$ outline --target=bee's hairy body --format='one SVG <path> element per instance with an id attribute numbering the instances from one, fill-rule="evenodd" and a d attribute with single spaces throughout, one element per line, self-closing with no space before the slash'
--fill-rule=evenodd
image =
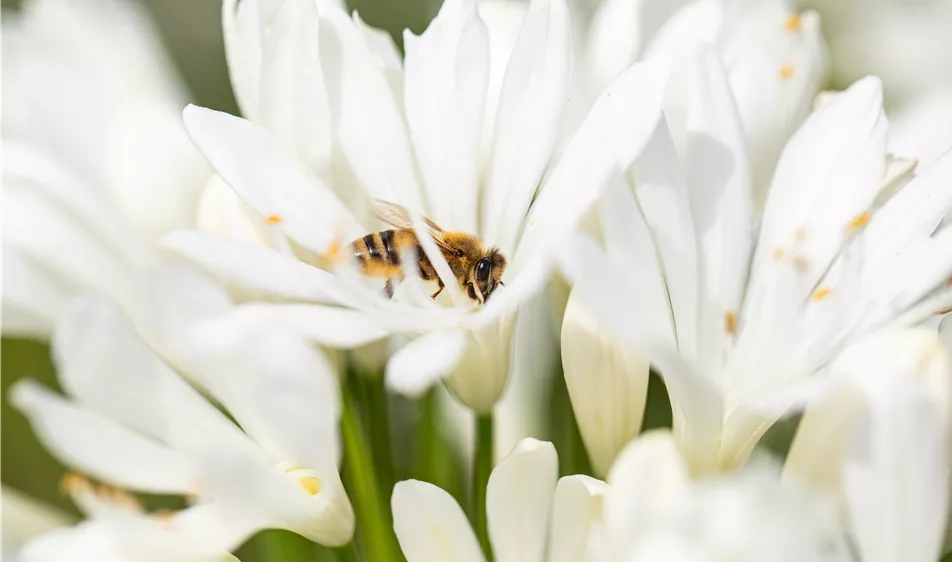
<path id="1" fill-rule="evenodd" d="M 403 260 L 415 258 L 420 278 L 426 281 L 436 280 L 440 288 L 431 296 L 436 297 L 444 289 L 444 284 L 424 252 L 406 209 L 396 204 L 378 201 L 376 210 L 380 219 L 399 228 L 370 233 L 352 242 L 351 246 L 354 256 L 365 275 L 387 279 L 385 290 L 388 297 L 393 295 L 392 280 L 403 280 L 405 269 Z M 444 257 L 459 285 L 471 299 L 483 303 L 501 283 L 501 278 L 506 266 L 506 259 L 494 248 L 486 249 L 477 236 L 444 230 L 428 219 L 424 219 L 427 231 Z"/>

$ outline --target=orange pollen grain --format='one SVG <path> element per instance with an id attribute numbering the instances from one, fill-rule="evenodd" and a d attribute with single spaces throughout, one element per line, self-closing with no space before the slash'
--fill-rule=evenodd
<path id="1" fill-rule="evenodd" d="M 784 64 L 778 71 L 778 75 L 780 80 L 784 81 L 790 79 L 794 74 L 795 70 L 793 64 Z"/>
<path id="2" fill-rule="evenodd" d="M 824 299 L 832 294 L 832 290 L 828 288 L 821 288 L 814 292 L 811 296 L 813 300 L 818 302 Z"/>
<path id="3" fill-rule="evenodd" d="M 870 222 L 872 213 L 868 210 L 866 210 L 858 215 L 852 219 L 847 223 L 847 231 L 855 231 L 860 229 L 866 226 Z"/>
<path id="4" fill-rule="evenodd" d="M 735 312 L 725 312 L 725 331 L 729 334 L 735 334 L 736 324 L 737 319 Z"/>
<path id="5" fill-rule="evenodd" d="M 789 31 L 796 31 L 800 29 L 801 25 L 801 18 L 800 14 L 794 14 L 786 19 L 785 24 L 785 28 Z"/>
<path id="6" fill-rule="evenodd" d="M 268 224 L 276 225 L 281 224 L 283 219 L 280 215 L 273 214 L 268 216 L 267 216 L 266 220 Z"/>

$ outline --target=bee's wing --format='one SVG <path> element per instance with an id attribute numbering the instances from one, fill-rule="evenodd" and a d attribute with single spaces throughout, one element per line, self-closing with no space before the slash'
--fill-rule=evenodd
<path id="1" fill-rule="evenodd" d="M 400 229 L 413 231 L 414 227 L 408 209 L 398 204 L 381 200 L 374 200 L 374 211 L 376 216 L 384 222 Z M 424 217 L 424 221 L 427 226 L 427 231 L 441 249 L 456 253 L 457 249 L 446 242 L 443 229 L 430 219 Z"/>

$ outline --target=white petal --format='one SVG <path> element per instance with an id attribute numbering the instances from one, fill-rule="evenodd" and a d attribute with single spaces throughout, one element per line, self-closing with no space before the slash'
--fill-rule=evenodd
<path id="1" fill-rule="evenodd" d="M 210 442 L 243 440 L 236 427 L 158 358 L 135 333 L 128 321 L 111 305 L 104 301 L 83 299 L 75 303 L 57 326 L 52 345 L 61 384 L 82 405 L 105 415 L 131 429 L 169 444 L 180 451 L 201 450 Z"/>
<path id="2" fill-rule="evenodd" d="M 318 7 L 314 0 L 292 0 L 280 3 L 273 20 L 267 28 L 261 44 L 261 58 L 259 112 L 260 123 L 273 132 L 287 148 L 295 152 L 309 171 L 320 172 L 328 167 L 332 158 L 331 119 L 320 56 Z"/>
<path id="3" fill-rule="evenodd" d="M 386 372 L 386 380 L 388 387 L 399 393 L 411 396 L 420 396 L 435 382 L 452 370 L 460 360 L 466 345 L 466 335 L 458 330 L 448 330 L 446 331 L 435 331 L 415 339 L 393 355 L 388 362 Z"/>
<path id="4" fill-rule="evenodd" d="M 512 350 L 512 334 L 515 324 L 516 315 L 511 313 L 482 326 L 478 326 L 466 331 L 466 344 L 462 355 L 449 375 L 445 380 L 450 389 L 461 402 L 479 414 L 488 414 L 502 396 L 508 380 Z"/>
<path id="5" fill-rule="evenodd" d="M 952 351 L 952 315 L 946 314 L 944 318 L 941 321 L 938 328 L 939 339 L 945 344 L 950 351 Z"/>
<path id="6" fill-rule="evenodd" d="M 673 318 L 679 352 L 686 357 L 696 357 L 697 347 L 697 330 L 698 268 L 695 232 L 684 175 L 681 168 L 681 163 L 665 121 L 661 118 L 651 139 L 643 152 L 633 164 L 631 170 L 638 202 L 650 229 L 663 269 L 664 280 Z"/>
<path id="7" fill-rule="evenodd" d="M 650 364 L 631 348 L 620 344 L 602 330 L 594 317 L 587 311 L 577 295 L 569 296 L 562 327 L 562 360 L 565 379 L 574 414 L 596 475 L 603 477 L 622 448 L 639 433 L 644 411 Z"/>
<path id="8" fill-rule="evenodd" d="M 233 240 L 193 231 L 174 231 L 163 237 L 163 246 L 198 264 L 217 277 L 236 282 L 242 286 L 273 296 L 293 300 L 311 301 L 329 304 L 348 304 L 355 306 L 354 298 L 334 275 L 316 267 L 310 266 L 286 254 Z"/>
<path id="9" fill-rule="evenodd" d="M 743 298 L 752 244 L 752 207 L 748 158 L 742 127 L 727 77 L 721 63 L 711 51 L 704 49 L 690 71 L 694 94 L 689 97 L 686 127 L 686 152 L 687 184 L 698 242 L 699 287 L 698 358 L 703 365 L 721 365 L 732 334 L 725 318 L 738 313 Z"/>
<path id="10" fill-rule="evenodd" d="M 541 562 L 545 552 L 550 513 L 558 475 L 558 459 L 553 444 L 528 438 L 516 445 L 512 452 L 495 467 L 489 479 L 486 497 L 486 508 L 489 534 L 496 560 L 500 562 Z"/>
<path id="11" fill-rule="evenodd" d="M 662 516 L 680 501 L 688 491 L 689 481 L 686 467 L 670 434 L 663 431 L 653 431 L 645 434 L 630 443 L 619 456 L 608 475 L 608 482 L 612 488 L 605 501 L 604 510 L 605 524 L 615 552 L 625 552 L 639 532 L 643 532 L 653 517 Z"/>
<path id="12" fill-rule="evenodd" d="M 549 562 L 576 562 L 583 559 L 583 555 L 586 551 L 589 532 L 594 525 L 601 523 L 604 498 L 610 493 L 611 488 L 603 482 L 583 475 L 562 477 L 557 484 L 553 500 L 551 528 L 549 536 Z"/>
<path id="13" fill-rule="evenodd" d="M 555 143 L 562 109 L 567 97 L 568 80 L 571 52 L 569 21 L 565 0 L 533 0 L 530 4 L 523 26 L 508 63 L 499 101 L 495 126 L 495 136 L 482 212 L 484 219 L 480 231 L 487 242 L 500 246 L 505 252 L 514 249 L 517 235 Z"/>
<path id="14" fill-rule="evenodd" d="M 395 533 L 407 562 L 481 562 L 485 560 L 475 535 L 460 507 L 448 493 L 431 484 L 414 480 L 398 482 L 394 487 L 391 501 Z"/>
<path id="15" fill-rule="evenodd" d="M 328 10 L 323 14 L 327 29 L 322 28 L 321 47 L 325 76 L 332 115 L 336 116 L 340 147 L 360 184 L 372 198 L 400 203 L 417 210 L 422 210 L 422 199 L 414 170 L 415 162 L 399 102 L 389 84 L 387 75 L 380 65 L 376 54 L 366 42 L 364 33 L 342 11 Z"/>
<path id="16" fill-rule="evenodd" d="M 404 100 L 410 132 L 428 199 L 431 218 L 458 231 L 476 232 L 479 187 L 478 152 L 481 135 L 489 67 L 489 48 L 487 30 L 476 10 L 476 0 L 451 0 L 445 2 L 424 33 L 417 37 L 408 31 L 404 32 L 406 55 L 404 73 Z"/>
<path id="17" fill-rule="evenodd" d="M 243 115 L 249 119 L 255 120 L 259 119 L 259 89 L 261 66 L 261 36 L 258 18 L 258 0 L 223 0 L 222 5 L 222 26 L 225 50 L 231 85 Z"/>
<path id="18" fill-rule="evenodd" d="M 514 267 L 526 255 L 548 255 L 552 247 L 561 245 L 566 234 L 597 199 L 603 186 L 613 171 L 627 168 L 646 145 L 661 115 L 661 103 L 667 80 L 667 72 L 664 66 L 651 63 L 638 63 L 617 78 L 596 102 L 534 202 L 530 211 L 526 228 L 514 260 Z"/>
<path id="19" fill-rule="evenodd" d="M 2 247 L 3 259 L 6 265 L 2 275 L 3 289 L 3 334 L 8 335 L 21 334 L 25 336 L 32 334 L 42 337 L 48 336 L 60 315 L 65 311 L 71 298 L 79 293 L 81 289 L 22 253 L 5 242 Z"/>
<path id="20" fill-rule="evenodd" d="M 882 84 L 877 78 L 864 78 L 813 113 L 793 136 L 782 154 L 766 204 L 753 267 L 755 274 L 751 291 L 760 292 L 756 273 L 773 261 L 772 255 L 777 249 L 802 256 L 806 260 L 805 290 L 809 291 L 822 274 L 847 237 L 853 233 L 849 223 L 869 209 L 877 194 L 884 176 L 887 123 L 882 107 Z M 792 299 L 806 298 L 806 294 L 788 296 Z"/>
<path id="21" fill-rule="evenodd" d="M 937 559 L 941 554 L 948 508 L 948 418 L 919 386 L 903 381 L 894 381 L 868 393 L 869 402 L 866 415 L 856 433 L 844 461 L 844 487 L 859 551 L 865 560 L 873 562 L 899 559 L 924 562 Z"/>
<path id="22" fill-rule="evenodd" d="M 249 121 L 223 113 L 190 105 L 185 109 L 183 116 L 189 135 L 216 170 L 235 192 L 260 215 L 278 223 L 289 236 L 310 250 L 323 254 L 335 242 L 339 243 L 348 236 L 362 230 L 351 213 L 320 180 L 305 173 L 291 156 L 283 151 L 271 134 Z"/>
<path id="23" fill-rule="evenodd" d="M 39 438 L 61 460 L 95 477 L 120 486 L 153 493 L 187 493 L 192 491 L 196 481 L 196 471 L 190 460 L 182 454 L 135 433 L 96 413 L 69 403 L 31 381 L 22 381 L 10 390 L 10 402 L 29 417 Z"/>

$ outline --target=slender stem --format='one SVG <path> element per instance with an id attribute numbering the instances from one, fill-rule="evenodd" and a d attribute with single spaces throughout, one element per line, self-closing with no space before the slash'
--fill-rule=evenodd
<path id="1" fill-rule="evenodd" d="M 447 436 L 441 429 L 445 421 L 440 412 L 438 389 L 434 387 L 419 401 L 420 415 L 417 427 L 417 456 L 416 463 L 417 471 L 414 476 L 420 480 L 434 484 L 452 495 L 461 505 L 465 505 L 465 483 L 462 476 L 464 472 L 461 460 L 456 454 Z"/>
<path id="2" fill-rule="evenodd" d="M 366 413 L 365 419 L 368 425 L 372 451 L 380 487 L 384 491 L 392 490 L 394 483 L 394 472 L 390 447 L 390 435 L 389 412 L 382 373 L 374 375 L 363 375 L 357 376 Z"/>
<path id="3" fill-rule="evenodd" d="M 307 539 L 290 531 L 282 530 L 268 530 L 262 532 L 256 540 L 259 546 L 260 555 L 265 562 L 313 562 L 317 557 L 316 545 Z"/>
<path id="4" fill-rule="evenodd" d="M 343 547 L 330 549 L 331 554 L 336 562 L 357 562 L 358 559 L 355 545 L 352 541 L 351 543 Z"/>
<path id="5" fill-rule="evenodd" d="M 349 387 L 346 381 L 341 387 L 343 410 L 341 424 L 345 453 L 344 467 L 345 475 L 354 504 L 358 527 L 362 540 L 363 552 L 368 560 L 375 562 L 387 562 L 393 560 L 397 549 L 388 505 L 378 486 L 378 481 L 368 441 Z"/>
<path id="6" fill-rule="evenodd" d="M 493 466 L 493 418 L 491 414 L 477 416 L 476 425 L 476 442 L 472 486 L 473 510 L 473 525 L 480 544 L 487 560 L 492 560 L 492 555 L 488 535 L 486 507 L 486 492 L 489 479 Z"/>

